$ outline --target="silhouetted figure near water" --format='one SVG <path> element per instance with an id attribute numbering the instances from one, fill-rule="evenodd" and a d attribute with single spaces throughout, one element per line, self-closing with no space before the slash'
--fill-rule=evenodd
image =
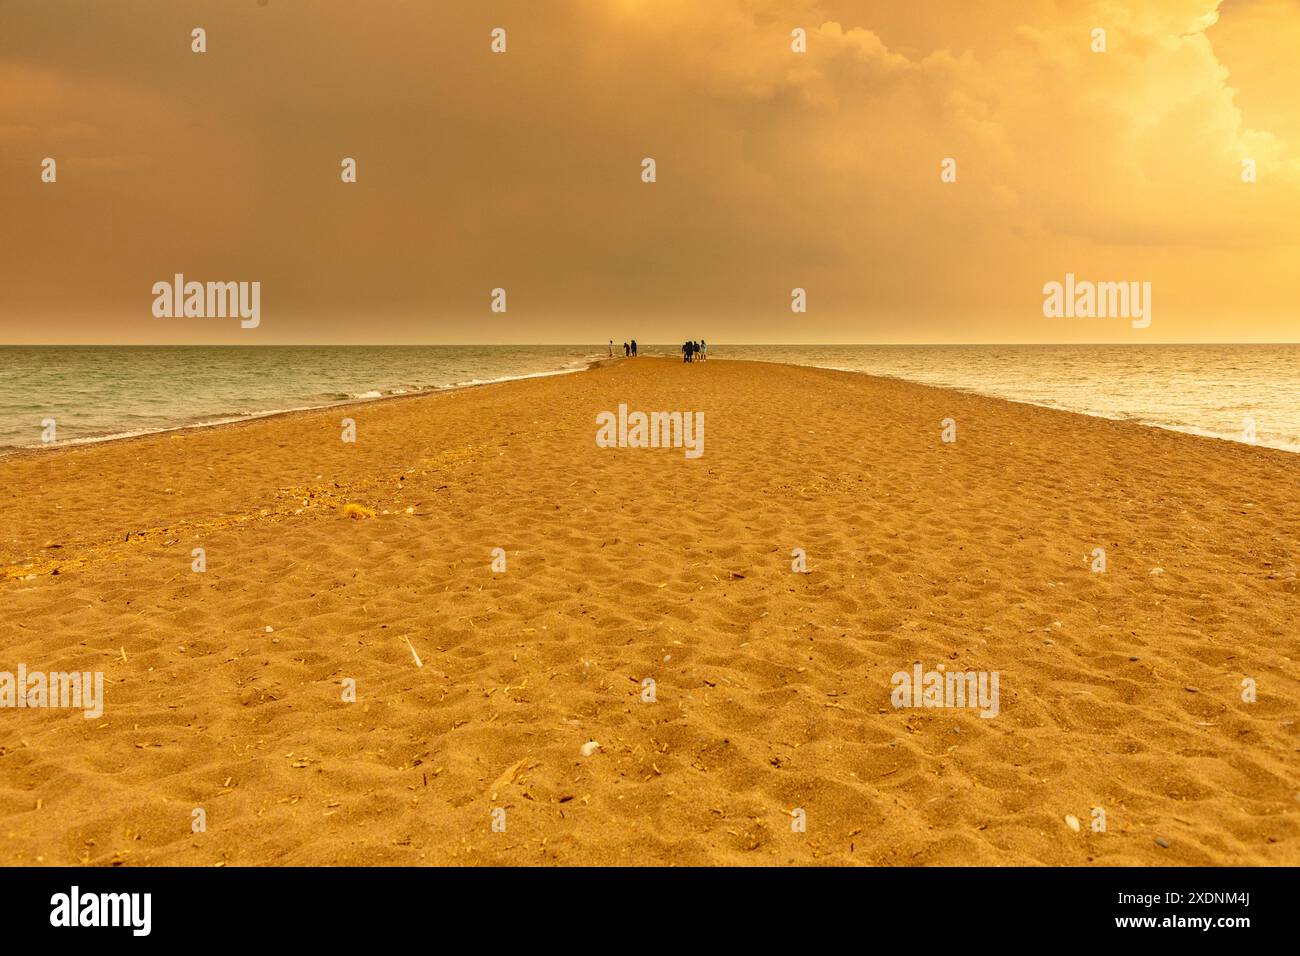
<path id="1" fill-rule="evenodd" d="M 634 338 L 631 342 L 631 356 L 636 358 L 637 354 L 637 343 Z"/>

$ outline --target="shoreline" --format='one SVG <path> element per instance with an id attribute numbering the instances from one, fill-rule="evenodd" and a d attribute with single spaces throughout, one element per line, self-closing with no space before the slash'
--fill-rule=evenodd
<path id="1" fill-rule="evenodd" d="M 1290 454 L 1300 454 L 1300 443 L 1282 444 L 1264 441 L 1249 442 L 1205 430 L 1199 426 L 1162 424 L 1090 411 L 1081 410 L 1044 402 L 1013 398 L 970 387 L 948 384 L 939 385 L 901 376 L 862 372 L 857 370 L 834 366 L 807 365 L 802 367 L 820 368 L 825 370 L 867 375 L 968 394 L 1023 405 L 1068 413 L 1106 421 L 1119 422 L 1200 438 L 1206 438 L 1254 448 L 1265 448 Z"/>
<path id="2" fill-rule="evenodd" d="M 190 434 L 342 408 L 406 399 L 425 398 L 430 396 L 520 381 L 582 373 L 618 360 L 609 358 L 598 358 L 572 368 L 510 376 L 478 382 L 436 387 L 393 394 L 358 397 L 327 403 L 257 413 L 226 419 L 165 427 L 130 433 L 87 437 L 58 442 L 53 445 L 13 446 L 0 449 L 0 463 L 21 458 L 34 457 L 141 440 L 156 436 Z"/>
<path id="3" fill-rule="evenodd" d="M 576 374 L 632 359 L 615 356 L 593 359 L 575 367 L 505 377 L 460 385 L 443 386 L 401 393 L 364 397 L 253 414 L 229 419 L 172 426 L 133 433 L 72 439 L 50 447 L 41 445 L 0 448 L 0 462 L 135 441 L 161 435 L 189 434 L 341 408 L 363 406 L 405 399 L 425 398 L 435 395 L 529 380 Z M 1199 426 L 1161 424 L 1006 396 L 972 387 L 949 384 L 935 384 L 901 376 L 864 371 L 837 366 L 747 358 L 736 359 L 720 356 L 710 360 L 782 367 L 814 369 L 902 383 L 1120 424 L 1127 424 L 1188 437 L 1223 442 L 1229 445 L 1280 452 L 1287 455 L 1300 455 L 1300 444 L 1282 444 L 1266 441 L 1249 442 L 1205 430 Z M 648 353 L 638 358 L 674 362 L 674 356 Z"/>
<path id="4" fill-rule="evenodd" d="M 1259 448 L 1291 454 L 1300 454 L 1300 444 L 1283 445 L 1262 441 L 1248 442 L 1204 430 L 1197 426 L 1183 426 L 1153 423 L 1134 418 L 1126 418 L 1035 401 L 1013 398 L 972 387 L 949 384 L 937 384 L 897 375 L 890 375 L 836 366 L 786 362 L 773 362 L 760 359 L 729 359 L 722 356 L 721 361 L 737 361 L 758 364 L 818 369 L 893 381 L 968 395 L 1111 422 L 1135 425 L 1164 432 L 1170 432 L 1196 438 L 1210 439 L 1251 448 Z M 648 357 L 659 358 L 665 357 L 654 355 Z"/>
<path id="5" fill-rule="evenodd" d="M 1284 444 L 1265 441 L 1248 442 L 1222 434 L 1209 431 L 1200 426 L 1164 424 L 1068 407 L 1061 405 L 1006 396 L 974 387 L 948 383 L 938 384 L 904 376 L 865 371 L 838 366 L 811 363 L 771 362 L 761 359 L 729 359 L 724 356 L 723 361 L 741 361 L 819 369 L 892 380 L 968 394 L 1012 403 L 1058 411 L 1102 420 L 1140 425 L 1144 427 L 1201 438 L 1208 438 L 1248 447 L 1265 448 L 1291 454 L 1300 454 L 1300 441 Z M 1106 343 L 1107 347 L 1119 347 L 1126 344 L 1138 349 L 1148 347 L 1129 343 Z M 1290 345 L 1294 343 L 1257 343 L 1263 346 Z M 1045 345 L 1044 348 L 1069 347 L 1058 345 Z M 1092 348 L 1089 344 L 1079 348 Z M 977 349 L 985 346 L 969 346 Z"/>

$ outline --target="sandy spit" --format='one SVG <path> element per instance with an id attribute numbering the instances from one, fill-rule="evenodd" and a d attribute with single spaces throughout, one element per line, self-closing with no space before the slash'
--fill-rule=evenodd
<path id="1" fill-rule="evenodd" d="M 0 862 L 6 865 L 501 864 L 629 865 L 1300 864 L 1300 581 L 1300 456 L 852 373 L 720 360 L 693 366 L 647 357 L 587 371 L 0 460 L 0 670 L 103 672 L 103 716 L 88 720 L 76 709 L 0 709 Z M 705 413 L 705 453 L 692 461 L 678 448 L 598 448 L 595 416 L 623 404 L 631 410 Z M 997 716 L 969 707 L 894 707 L 893 676 L 922 669 L 999 674 Z M 343 416 L 356 419 L 357 442 L 340 441 Z M 957 441 L 941 442 L 944 419 L 955 421 Z"/>

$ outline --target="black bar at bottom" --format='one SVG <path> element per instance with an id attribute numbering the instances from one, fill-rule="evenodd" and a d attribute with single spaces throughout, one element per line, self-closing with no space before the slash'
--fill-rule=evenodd
<path id="1" fill-rule="evenodd" d="M 874 945 L 887 941 L 952 944 L 1024 938 L 1028 943 L 1099 938 L 1185 941 L 1194 936 L 1220 943 L 1275 936 L 1292 928 L 1297 868 L 915 869 L 409 869 L 316 868 L 16 869 L 0 869 L 0 917 L 8 944 L 28 939 L 136 944 L 185 942 L 273 942 L 375 945 L 390 941 L 461 948 L 467 944 L 511 948 L 568 940 L 614 946 L 772 943 L 773 934 L 842 932 Z"/>

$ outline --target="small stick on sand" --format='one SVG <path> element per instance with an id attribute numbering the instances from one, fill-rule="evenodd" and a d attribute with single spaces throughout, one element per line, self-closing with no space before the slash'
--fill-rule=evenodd
<path id="1" fill-rule="evenodd" d="M 408 638 L 404 637 L 407 643 L 417 667 L 423 668 L 423 663 Z"/>

